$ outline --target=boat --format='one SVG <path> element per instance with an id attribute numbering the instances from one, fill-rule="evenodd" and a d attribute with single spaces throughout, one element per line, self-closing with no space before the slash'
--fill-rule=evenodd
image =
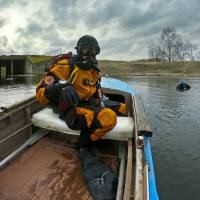
<path id="1" fill-rule="evenodd" d="M 74 131 L 68 128 L 65 122 L 60 119 L 50 108 L 42 106 L 34 96 L 19 103 L 8 107 L 0 113 L 0 199 L 5 200 L 9 200 L 13 199 L 20 200 L 71 200 L 77 200 L 92 199 L 83 179 L 82 174 L 81 162 L 74 150 L 79 135 L 79 131 Z M 153 133 L 148 120 L 146 116 L 144 106 L 141 97 L 137 91 L 124 82 L 115 78 L 103 77 L 101 82 L 102 90 L 107 99 L 126 103 L 127 109 L 127 116 L 123 117 L 117 116 L 117 126 L 97 142 L 98 154 L 118 175 L 118 182 L 116 200 L 159 200 L 156 184 L 150 142 L 150 137 Z"/>

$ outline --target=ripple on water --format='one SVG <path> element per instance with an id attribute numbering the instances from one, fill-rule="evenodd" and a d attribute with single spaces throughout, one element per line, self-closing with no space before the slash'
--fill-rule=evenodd
<path id="1" fill-rule="evenodd" d="M 14 85 L 4 86 L 0 86 L 0 106 L 4 107 L 8 107 L 21 101 L 25 99 L 27 99 L 35 95 L 35 86 L 31 84 L 21 84 L 19 85 Z"/>
<path id="2" fill-rule="evenodd" d="M 149 77 L 141 78 L 133 77 L 130 83 L 141 93 L 146 110 L 152 126 L 155 131 L 154 137 L 151 139 L 152 149 L 155 167 L 155 171 L 157 182 L 157 186 L 160 197 L 163 200 L 186 200 L 190 199 L 194 200 L 199 199 L 200 181 L 200 171 L 199 169 L 200 163 L 200 102 L 199 104 L 200 96 L 199 88 L 200 82 L 200 78 L 192 78 L 187 80 L 193 88 L 186 92 L 177 92 L 175 88 L 179 80 L 178 78 L 171 78 L 163 77 L 153 78 Z"/>

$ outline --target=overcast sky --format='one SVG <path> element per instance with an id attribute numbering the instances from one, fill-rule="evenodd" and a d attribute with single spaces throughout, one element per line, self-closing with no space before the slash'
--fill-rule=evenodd
<path id="1" fill-rule="evenodd" d="M 148 58 L 148 44 L 160 36 L 162 29 L 168 27 L 174 27 L 178 33 L 180 33 L 184 39 L 188 39 L 200 47 L 200 0 L 127 0 L 120 1 L 114 0 L 33 0 L 0 0 L 0 52 L 11 52 L 12 49 L 17 54 L 43 54 L 59 48 L 66 51 L 73 51 L 79 37 L 86 34 L 93 35 L 99 42 L 101 49 L 101 54 L 97 57 L 101 59 L 130 60 L 144 58 Z"/>

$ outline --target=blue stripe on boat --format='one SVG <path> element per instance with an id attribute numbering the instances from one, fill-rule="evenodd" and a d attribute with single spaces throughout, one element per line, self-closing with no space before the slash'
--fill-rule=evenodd
<path id="1" fill-rule="evenodd" d="M 101 80 L 101 85 L 103 88 L 107 88 L 112 89 L 123 91 L 128 93 L 132 93 L 134 95 L 138 95 L 138 92 L 135 90 L 137 89 L 135 89 L 123 81 L 120 80 L 115 78 L 112 78 L 108 77 L 110 78 L 103 77 Z"/>
<path id="2" fill-rule="evenodd" d="M 144 137 L 145 147 L 145 157 L 147 162 L 149 166 L 149 199 L 152 200 L 159 200 L 159 199 L 156 186 L 155 179 L 154 169 L 152 156 L 150 142 L 148 137 Z"/>
<path id="3" fill-rule="evenodd" d="M 149 138 L 148 137 L 144 137 L 145 145 L 145 157 L 150 169 L 149 170 L 149 199 L 152 200 L 159 200 L 158 194 L 157 191 L 155 179 L 154 168 L 153 163 L 151 150 Z M 134 96 L 138 96 L 139 94 L 136 89 L 132 87 L 123 81 L 122 81 L 118 79 L 107 77 L 109 78 L 103 77 L 101 81 L 101 85 L 104 89 L 105 88 L 117 90 L 124 91 L 128 93 L 132 93 Z"/>

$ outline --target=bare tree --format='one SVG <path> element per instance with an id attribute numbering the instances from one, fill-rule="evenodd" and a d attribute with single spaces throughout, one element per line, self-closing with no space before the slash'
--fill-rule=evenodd
<path id="1" fill-rule="evenodd" d="M 158 45 L 153 41 L 151 41 L 149 45 L 149 54 L 150 58 L 151 58 L 157 61 L 159 60 L 158 47 Z"/>
<path id="2" fill-rule="evenodd" d="M 195 60 L 194 51 L 197 50 L 197 46 L 193 44 L 189 41 L 187 40 L 185 43 L 185 54 L 189 57 L 190 61 L 194 61 Z"/>
<path id="3" fill-rule="evenodd" d="M 169 27 L 163 29 L 159 40 L 155 41 L 156 42 L 152 41 L 149 46 L 149 57 L 159 61 L 160 60 L 166 60 L 170 62 L 173 61 L 180 61 L 189 60 L 193 61 L 198 58 L 199 60 L 199 55 L 194 55 L 194 51 L 195 53 L 197 49 L 197 46 L 191 43 L 189 40 L 185 41 L 182 38 L 180 34 L 176 33 L 176 32 L 175 28 L 169 28 Z"/>
<path id="4" fill-rule="evenodd" d="M 165 53 L 162 48 L 158 42 L 151 41 L 149 45 L 149 57 L 157 61 L 161 61 L 165 60 Z"/>
<path id="5" fill-rule="evenodd" d="M 177 56 L 177 51 L 179 47 L 181 44 L 182 39 L 180 35 L 175 32 L 177 31 L 173 28 L 168 28 L 170 27 L 166 28 L 165 28 L 162 30 L 160 42 L 164 52 L 165 52 L 166 58 L 169 62 L 176 60 Z"/>
<path id="6" fill-rule="evenodd" d="M 186 52 L 185 51 L 185 45 L 182 38 L 180 37 L 179 37 L 176 42 L 175 49 L 174 54 L 175 52 L 174 58 L 175 56 L 175 60 L 182 61 L 186 60 L 185 59 Z"/>
<path id="7" fill-rule="evenodd" d="M 150 58 L 155 59 L 155 44 L 152 40 L 149 44 L 148 49 L 148 53 Z"/>
<path id="8" fill-rule="evenodd" d="M 200 51 L 196 52 L 195 56 L 195 60 L 200 61 Z"/>

